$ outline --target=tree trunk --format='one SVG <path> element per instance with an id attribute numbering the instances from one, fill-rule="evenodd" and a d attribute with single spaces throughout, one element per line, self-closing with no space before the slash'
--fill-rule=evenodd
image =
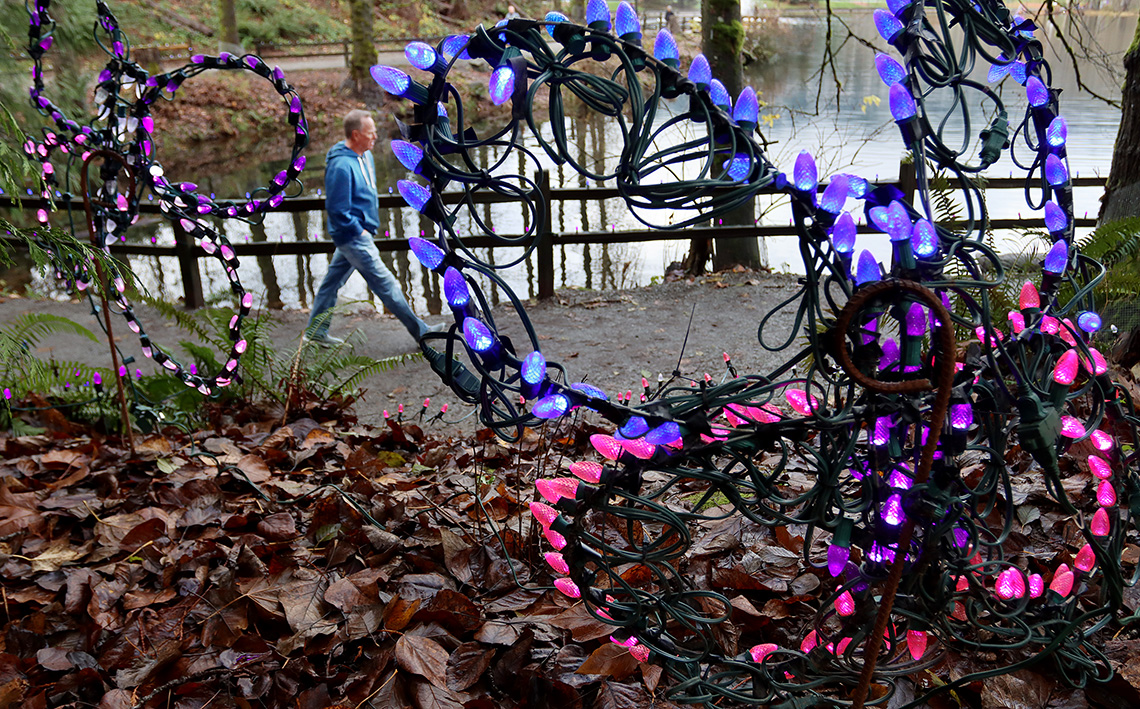
<path id="1" fill-rule="evenodd" d="M 1127 217 L 1140 215 L 1140 22 L 1138 22 L 1135 37 L 1123 60 L 1126 74 L 1122 90 L 1122 113 L 1109 174 L 1098 220 L 1101 225 Z"/>
<path id="2" fill-rule="evenodd" d="M 373 17 L 373 0 L 350 0 L 350 15 L 352 50 L 351 63 L 349 69 L 350 79 L 357 94 L 364 93 L 371 84 L 369 70 L 377 61 L 378 56 L 374 44 Z"/>
<path id="3" fill-rule="evenodd" d="M 708 60 L 714 77 L 720 80 L 732 96 L 737 97 L 743 88 L 742 48 L 745 35 L 739 0 L 703 0 L 701 13 L 702 51 Z M 720 271 L 738 265 L 756 269 L 762 266 L 757 238 L 738 238 L 734 239 L 714 239 L 713 268 Z M 753 202 L 749 203 L 720 217 L 726 225 L 752 225 L 755 221 Z M 704 267 L 702 255 L 708 253 L 707 240 L 694 240 L 687 263 L 690 273 L 700 273 Z"/>
<path id="4" fill-rule="evenodd" d="M 244 51 L 242 47 L 238 33 L 236 14 L 236 0 L 218 0 L 218 51 L 239 55 Z"/>

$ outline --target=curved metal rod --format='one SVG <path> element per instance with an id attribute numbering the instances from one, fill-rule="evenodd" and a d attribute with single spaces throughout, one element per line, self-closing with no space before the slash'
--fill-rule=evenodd
<path id="1" fill-rule="evenodd" d="M 835 355 L 844 371 L 854 380 L 867 389 L 886 394 L 914 393 L 931 390 L 936 391 L 927 439 L 914 477 L 915 485 L 922 485 L 927 481 L 951 397 L 956 358 L 956 340 L 951 315 L 935 293 L 917 282 L 906 280 L 886 280 L 861 289 L 854 293 L 839 315 L 835 331 Z M 896 382 L 884 382 L 866 375 L 856 367 L 847 350 L 846 335 L 854 317 L 864 306 L 887 293 L 900 291 L 914 296 L 930 307 L 940 324 L 938 335 L 942 355 L 937 363 L 937 380 L 919 379 Z M 864 651 L 864 664 L 853 697 L 852 709 L 863 709 L 874 673 L 879 652 L 902 576 L 916 522 L 913 515 L 908 515 L 903 527 L 873 628 Z"/>

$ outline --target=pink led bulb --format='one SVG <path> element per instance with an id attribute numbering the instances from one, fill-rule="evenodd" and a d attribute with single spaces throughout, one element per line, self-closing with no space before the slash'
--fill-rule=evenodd
<path id="1" fill-rule="evenodd" d="M 589 483 L 599 483 L 603 470 L 603 466 L 598 463 L 590 461 L 578 461 L 570 464 L 569 468 L 570 472 L 582 480 Z"/>
<path id="2" fill-rule="evenodd" d="M 629 648 L 629 653 L 637 660 L 641 663 L 647 663 L 649 659 L 650 650 L 643 645 L 638 645 L 633 647 Z"/>
<path id="3" fill-rule="evenodd" d="M 1067 597 L 1072 590 L 1074 583 L 1074 575 L 1067 564 L 1061 564 L 1054 573 L 1054 577 L 1049 586 L 1049 590 L 1056 593 L 1062 597 Z"/>
<path id="4" fill-rule="evenodd" d="M 778 650 L 778 645 L 769 643 L 765 643 L 754 646 L 750 648 L 749 652 L 754 662 L 759 663 L 763 662 L 766 657 L 772 653 Z"/>
<path id="5" fill-rule="evenodd" d="M 558 512 L 548 505 L 538 502 L 531 502 L 529 505 L 530 510 L 538 522 L 544 527 L 549 527 L 558 516 Z"/>
<path id="6" fill-rule="evenodd" d="M 542 497 L 551 503 L 555 503 L 562 498 L 574 499 L 576 495 L 579 481 L 572 478 L 557 478 L 553 479 L 540 479 L 536 481 L 535 485 Z"/>
<path id="7" fill-rule="evenodd" d="M 550 544 L 557 550 L 561 550 L 565 548 L 567 544 L 566 538 L 556 531 L 549 527 L 545 527 L 543 531 L 544 535 Z"/>
<path id="8" fill-rule="evenodd" d="M 1041 308 L 1040 297 L 1036 288 L 1032 282 L 1026 281 L 1021 290 L 1019 298 L 1019 306 L 1021 310 Z"/>
<path id="9" fill-rule="evenodd" d="M 575 583 L 568 578 L 559 578 L 554 581 L 554 586 L 565 595 L 571 598 L 580 598 L 581 594 L 580 590 Z"/>
<path id="10" fill-rule="evenodd" d="M 1112 477 L 1112 472 L 1110 464 L 1103 459 L 1091 454 L 1088 458 L 1088 463 L 1091 471 L 1098 479 L 1106 480 Z"/>
<path id="11" fill-rule="evenodd" d="M 854 614 L 855 610 L 855 603 L 854 599 L 849 591 L 844 591 L 834 602 L 835 609 L 838 614 L 845 617 Z"/>
<path id="12" fill-rule="evenodd" d="M 655 446 L 647 442 L 643 439 L 622 439 L 619 443 L 623 449 L 638 458 L 646 460 L 653 457 L 655 450 Z"/>
<path id="13" fill-rule="evenodd" d="M 1061 422 L 1062 426 L 1061 431 L 1061 435 L 1068 438 L 1075 439 L 1083 437 L 1086 432 L 1084 425 L 1077 419 L 1071 416 L 1062 416 Z"/>
<path id="14" fill-rule="evenodd" d="M 1110 531 L 1110 521 L 1106 509 L 1102 507 L 1096 510 L 1090 523 L 1090 530 L 1093 535 L 1099 537 L 1103 537 L 1108 535 Z"/>
<path id="15" fill-rule="evenodd" d="M 1039 574 L 1034 573 L 1029 576 L 1029 581 L 1028 585 L 1030 598 L 1035 598 L 1039 597 L 1043 594 L 1045 586 L 1043 577 Z"/>
<path id="16" fill-rule="evenodd" d="M 995 587 L 995 594 L 1003 600 L 1009 600 L 1023 597 L 1026 590 L 1024 578 L 1020 570 L 1013 568 L 1008 568 L 998 575 Z"/>
<path id="17" fill-rule="evenodd" d="M 1098 504 L 1102 507 L 1111 507 L 1116 505 L 1117 501 L 1117 495 L 1113 485 L 1107 480 L 1102 480 L 1099 484 L 1097 490 L 1097 498 Z"/>
<path id="18" fill-rule="evenodd" d="M 1090 438 L 1097 450 L 1104 452 L 1112 451 L 1114 444 L 1112 437 L 1104 431 L 1098 429 L 1091 434 Z"/>
<path id="19" fill-rule="evenodd" d="M 1079 361 L 1078 355 L 1076 349 L 1069 349 L 1059 358 L 1053 372 L 1053 379 L 1055 383 L 1067 386 L 1072 384 L 1076 377 Z"/>
<path id="20" fill-rule="evenodd" d="M 1085 544 L 1078 553 L 1074 561 L 1074 567 L 1079 570 L 1086 573 L 1092 570 L 1095 565 L 1095 554 L 1090 544 Z"/>
<path id="21" fill-rule="evenodd" d="M 920 660 L 924 654 L 928 643 L 928 635 L 925 631 L 913 630 L 908 630 L 906 638 L 907 648 L 915 662 Z"/>
<path id="22" fill-rule="evenodd" d="M 785 397 L 791 407 L 800 414 L 807 416 L 812 414 L 814 410 L 819 409 L 819 403 L 817 398 L 800 389 L 788 389 L 785 393 Z"/>
<path id="23" fill-rule="evenodd" d="M 1025 329 L 1025 321 L 1024 317 L 1020 312 L 1010 311 L 1008 314 L 1008 319 L 1010 322 L 1011 331 L 1013 334 L 1017 334 L 1021 332 Z"/>
<path id="24" fill-rule="evenodd" d="M 599 454 L 608 460 L 615 460 L 621 455 L 623 448 L 621 444 L 611 436 L 600 434 L 592 434 L 589 439 L 591 444 Z"/>
<path id="25" fill-rule="evenodd" d="M 544 552 L 544 558 L 553 570 L 561 574 L 568 575 L 570 572 L 569 567 L 562 554 L 558 552 Z"/>

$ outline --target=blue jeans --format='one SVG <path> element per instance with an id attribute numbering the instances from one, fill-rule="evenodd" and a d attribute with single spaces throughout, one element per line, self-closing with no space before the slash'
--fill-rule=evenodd
<path id="1" fill-rule="evenodd" d="M 314 299 L 311 316 L 307 329 L 309 335 L 319 337 L 327 334 L 330 317 L 317 324 L 322 315 L 335 306 L 339 289 L 343 286 L 354 270 L 359 271 L 372 291 L 397 318 L 417 341 L 428 329 L 427 324 L 415 315 L 404 296 L 399 282 L 383 262 L 371 235 L 365 232 L 357 237 L 337 244 L 325 277 Z"/>

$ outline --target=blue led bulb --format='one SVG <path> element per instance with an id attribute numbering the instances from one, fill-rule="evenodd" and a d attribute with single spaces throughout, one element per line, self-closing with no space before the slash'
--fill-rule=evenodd
<path id="1" fill-rule="evenodd" d="M 1026 63 L 1023 61 L 1017 61 L 1010 65 L 1010 74 L 1019 84 L 1024 85 L 1027 81 L 1027 72 Z"/>
<path id="2" fill-rule="evenodd" d="M 879 9 L 874 10 L 874 23 L 881 36 L 889 43 L 893 43 L 895 40 L 905 29 L 902 23 L 894 14 L 887 10 Z"/>
<path id="3" fill-rule="evenodd" d="M 441 72 L 445 67 L 434 49 L 430 45 L 419 41 L 409 42 L 405 49 L 405 55 L 409 63 L 416 68 L 426 71 L 433 71 L 437 66 L 438 61 Z"/>
<path id="4" fill-rule="evenodd" d="M 849 184 L 848 177 L 842 174 L 838 174 L 833 176 L 827 187 L 824 190 L 820 200 L 820 208 L 831 214 L 839 214 L 842 210 L 849 193 Z"/>
<path id="5" fill-rule="evenodd" d="M 813 157 L 809 151 L 802 151 L 797 157 L 794 165 L 793 174 L 794 186 L 799 190 L 803 192 L 814 192 L 818 184 L 818 176 L 816 164 Z"/>
<path id="6" fill-rule="evenodd" d="M 1041 80 L 1035 76 L 1028 76 L 1025 84 L 1029 105 L 1035 107 L 1045 106 L 1049 99 L 1049 91 Z"/>
<path id="7" fill-rule="evenodd" d="M 409 180 L 399 180 L 397 184 L 398 191 L 408 204 L 418 211 L 422 212 L 425 206 L 431 198 L 432 194 L 430 189 Z"/>
<path id="8" fill-rule="evenodd" d="M 410 77 L 404 72 L 396 68 L 381 65 L 377 65 L 370 68 L 370 73 L 378 85 L 387 92 L 397 96 L 401 96 L 406 92 L 410 85 Z"/>
<path id="9" fill-rule="evenodd" d="M 870 190 L 870 186 L 868 182 L 865 178 L 855 175 L 848 174 L 849 196 L 858 199 L 863 198 Z"/>
<path id="10" fill-rule="evenodd" d="M 732 159 L 726 162 L 726 171 L 729 177 L 735 182 L 739 182 L 744 180 L 750 175 L 752 167 L 752 160 L 748 154 L 742 153 L 736 153 Z"/>
<path id="11" fill-rule="evenodd" d="M 565 414 L 570 409 L 570 401 L 565 395 L 556 393 L 551 394 L 536 402 L 532 408 L 531 413 L 538 418 L 547 419 L 557 418 Z"/>
<path id="12" fill-rule="evenodd" d="M 507 102 L 511 97 L 513 93 L 516 79 L 514 71 L 511 65 L 507 64 L 497 68 L 492 72 L 489 83 L 489 93 L 491 100 L 494 105 L 501 105 Z"/>
<path id="13" fill-rule="evenodd" d="M 1043 265 L 1043 270 L 1047 273 L 1057 276 L 1063 274 L 1067 267 L 1068 263 L 1068 247 L 1067 242 L 1063 239 L 1058 239 L 1054 244 L 1045 257 Z"/>
<path id="14" fill-rule="evenodd" d="M 551 11 L 545 17 L 546 26 L 545 27 L 548 33 L 552 36 L 555 30 L 555 23 L 561 23 L 570 22 L 567 16 L 559 12 Z"/>
<path id="15" fill-rule="evenodd" d="M 1011 65 L 1007 63 L 1003 64 L 995 63 L 990 66 L 987 75 L 987 80 L 991 83 L 997 83 L 1010 73 Z"/>
<path id="16" fill-rule="evenodd" d="M 1049 184 L 1055 187 L 1063 185 L 1067 182 L 1069 178 L 1067 169 L 1063 160 L 1055 154 L 1049 154 L 1046 159 L 1045 168 L 1045 176 Z"/>
<path id="17" fill-rule="evenodd" d="M 888 8 L 892 14 L 899 16 L 901 12 L 911 5 L 913 0 L 887 0 L 887 4 Z"/>
<path id="18" fill-rule="evenodd" d="M 831 231 L 831 237 L 832 243 L 836 251 L 840 254 L 848 257 L 852 254 L 856 238 L 857 228 L 853 218 L 850 213 L 844 212 L 836 219 Z"/>
<path id="19" fill-rule="evenodd" d="M 732 102 L 730 96 L 722 83 L 715 78 L 710 81 L 709 89 L 710 99 L 714 105 L 722 109 L 727 113 L 731 113 L 732 109 Z"/>
<path id="20" fill-rule="evenodd" d="M 589 397 L 604 400 L 608 400 L 608 397 L 603 390 L 590 384 L 583 382 L 577 382 L 572 384 L 571 385 L 571 389 L 584 394 Z"/>
<path id="21" fill-rule="evenodd" d="M 1064 232 L 1068 224 L 1068 219 L 1065 213 L 1059 205 L 1053 201 L 1046 201 L 1044 208 L 1044 219 L 1047 230 L 1051 233 Z"/>
<path id="22" fill-rule="evenodd" d="M 871 220 L 880 230 L 889 235 L 891 241 L 902 241 L 910 238 L 912 227 L 912 222 L 905 208 L 898 200 L 893 200 L 889 207 L 873 207 L 868 213 Z"/>
<path id="23" fill-rule="evenodd" d="M 449 305 L 453 308 L 459 310 L 464 309 L 470 301 L 470 293 L 465 278 L 459 270 L 453 267 L 448 267 L 445 272 L 444 279 L 444 293 Z"/>
<path id="24" fill-rule="evenodd" d="M 600 30 L 607 31 L 611 28 L 611 18 L 608 3 L 604 0 L 588 0 L 586 11 L 586 24 L 592 28 Z"/>
<path id="25" fill-rule="evenodd" d="M 755 91 L 751 86 L 746 86 L 741 92 L 737 100 L 733 113 L 734 120 L 743 128 L 747 130 L 754 128 L 758 122 L 758 116 L 759 106 Z"/>
<path id="26" fill-rule="evenodd" d="M 909 90 L 903 84 L 900 83 L 891 85 L 889 92 L 889 103 L 891 114 L 896 122 L 900 122 L 908 120 L 916 116 L 917 110 L 915 101 Z"/>
<path id="27" fill-rule="evenodd" d="M 936 230 L 932 223 L 925 219 L 920 219 L 915 223 L 910 237 L 912 250 L 917 258 L 926 259 L 936 256 L 939 249 L 939 243 Z"/>
<path id="28" fill-rule="evenodd" d="M 640 40 L 642 35 L 639 20 L 636 12 L 632 6 L 627 2 L 624 1 L 619 3 L 616 14 L 615 32 L 622 38 L 628 41 L 636 40 Z"/>
<path id="29" fill-rule="evenodd" d="M 423 266 L 433 271 L 439 268 L 445 258 L 445 252 L 435 244 L 427 240 L 420 237 L 413 236 L 408 239 L 409 246 L 413 253 Z"/>
<path id="30" fill-rule="evenodd" d="M 546 360 L 540 351 L 534 350 L 524 358 L 521 368 L 521 378 L 527 383 L 533 385 L 538 385 L 545 379 L 547 370 Z"/>
<path id="31" fill-rule="evenodd" d="M 380 65 L 370 67 L 370 74 L 380 87 L 390 94 L 407 99 L 417 104 L 424 104 L 428 97 L 428 91 L 426 87 L 413 80 L 404 72 L 396 68 Z"/>
<path id="32" fill-rule="evenodd" d="M 1046 131 L 1046 140 L 1051 147 L 1058 148 L 1065 145 L 1067 138 L 1067 123 L 1063 117 L 1057 116 L 1051 122 Z"/>
<path id="33" fill-rule="evenodd" d="M 875 56 L 876 67 L 882 80 L 888 87 L 904 80 L 907 76 L 906 69 L 898 62 L 887 54 L 880 53 Z"/>
<path id="34" fill-rule="evenodd" d="M 858 258 L 855 275 L 856 284 L 860 286 L 875 282 L 882 279 L 882 275 L 880 265 L 876 258 L 867 250 L 863 250 L 860 254 Z"/>
<path id="35" fill-rule="evenodd" d="M 422 149 L 418 146 L 412 143 L 400 140 L 394 140 L 390 142 L 390 148 L 398 160 L 407 170 L 415 173 L 419 173 L 419 167 L 424 155 Z"/>
<path id="36" fill-rule="evenodd" d="M 463 60 L 470 60 L 471 58 L 466 49 L 471 36 L 464 34 L 446 36 L 439 47 L 445 59 L 449 60 L 456 58 Z"/>
<path id="37" fill-rule="evenodd" d="M 702 54 L 698 54 L 693 60 L 689 69 L 688 78 L 700 89 L 708 89 L 712 79 L 710 66 L 706 57 Z"/>
<path id="38" fill-rule="evenodd" d="M 675 40 L 669 31 L 663 28 L 658 31 L 654 44 L 653 54 L 656 59 L 677 69 L 680 65 L 678 48 Z"/>
<path id="39" fill-rule="evenodd" d="M 1080 329 L 1089 334 L 1097 332 L 1102 326 L 1102 319 L 1096 312 L 1090 311 L 1082 311 L 1077 318 L 1077 324 Z"/>
<path id="40" fill-rule="evenodd" d="M 622 436 L 627 439 L 633 439 L 638 438 L 646 434 L 650 428 L 646 419 L 640 416 L 632 416 L 619 430 Z"/>
<path id="41" fill-rule="evenodd" d="M 662 424 L 653 429 L 646 434 L 644 440 L 648 443 L 655 445 L 664 445 L 676 442 L 682 437 L 679 425 L 670 421 Z"/>
<path id="42" fill-rule="evenodd" d="M 443 102 L 437 102 L 437 117 L 445 120 L 449 119 L 449 115 L 446 107 Z"/>
<path id="43" fill-rule="evenodd" d="M 473 317 L 468 317 L 463 322 L 464 339 L 468 346 L 476 352 L 485 353 L 491 350 L 495 343 L 496 339 L 489 327 L 478 319 Z"/>

